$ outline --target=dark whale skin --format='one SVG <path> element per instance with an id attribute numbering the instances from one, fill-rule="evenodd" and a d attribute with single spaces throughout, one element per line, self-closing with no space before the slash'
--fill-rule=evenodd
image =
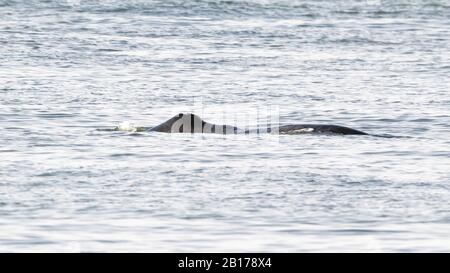
<path id="1" fill-rule="evenodd" d="M 366 133 L 358 130 L 343 126 L 335 125 L 329 125 L 307 124 L 293 124 L 291 125 L 286 125 L 280 126 L 276 128 L 272 128 L 272 130 L 278 130 L 279 133 L 284 133 L 293 132 L 301 130 L 305 130 L 305 133 L 320 134 L 329 134 L 352 135 L 369 135 Z"/>
<path id="2" fill-rule="evenodd" d="M 276 126 L 262 130 L 249 130 L 245 131 L 236 127 L 228 125 L 218 125 L 206 122 L 196 115 L 188 113 L 186 114 L 181 113 L 168 120 L 148 130 L 150 131 L 170 133 L 207 133 L 230 134 L 244 133 L 245 134 L 266 132 L 267 133 L 292 134 L 326 134 L 349 135 L 368 135 L 367 133 L 343 126 L 335 125 L 303 124 L 296 124 Z"/>

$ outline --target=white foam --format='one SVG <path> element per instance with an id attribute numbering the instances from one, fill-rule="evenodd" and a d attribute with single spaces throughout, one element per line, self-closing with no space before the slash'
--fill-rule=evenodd
<path id="1" fill-rule="evenodd" d="M 137 127 L 132 123 L 128 121 L 127 121 L 120 123 L 118 127 L 116 128 L 120 131 L 135 132 L 137 131 Z"/>

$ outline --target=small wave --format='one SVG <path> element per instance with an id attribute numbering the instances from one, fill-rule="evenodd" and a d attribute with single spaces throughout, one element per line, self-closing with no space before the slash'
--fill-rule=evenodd
<path id="1" fill-rule="evenodd" d="M 401 138 L 410 139 L 414 137 L 409 136 L 401 136 L 386 134 L 371 134 L 370 136 L 374 137 L 385 138 Z"/>
<path id="2" fill-rule="evenodd" d="M 8 149 L 3 149 L 5 150 L 0 150 L 0 153 L 9 153 L 18 152 L 18 150 Z"/>
<path id="3" fill-rule="evenodd" d="M 136 126 L 131 122 L 127 121 L 121 123 L 117 126 L 111 127 L 101 128 L 97 128 L 96 131 L 113 132 L 115 131 L 130 132 L 134 133 L 139 132 L 143 132 L 147 131 L 152 127 L 148 127 Z"/>
<path id="4" fill-rule="evenodd" d="M 65 113 L 41 113 L 36 115 L 38 117 L 46 119 L 54 119 L 63 118 L 76 117 L 76 115 L 75 114 Z"/>
<path id="5" fill-rule="evenodd" d="M 115 154 L 111 154 L 110 157 L 126 157 L 135 156 L 138 154 L 132 153 L 113 153 Z"/>
<path id="6" fill-rule="evenodd" d="M 338 10 L 337 9 L 336 14 L 350 15 L 354 16 L 357 15 L 362 15 L 369 16 L 374 15 L 378 16 L 389 15 L 398 15 L 406 12 L 405 10 L 393 9 L 390 10 L 386 9 L 376 9 L 372 10 L 362 9 L 353 9 L 351 10 Z"/>
<path id="7" fill-rule="evenodd" d="M 382 45 L 395 45 L 402 44 L 398 42 L 376 40 L 364 37 L 356 36 L 352 37 L 335 39 L 331 38 L 322 38 L 317 41 L 320 43 L 324 43 L 343 44 L 361 44 Z"/>

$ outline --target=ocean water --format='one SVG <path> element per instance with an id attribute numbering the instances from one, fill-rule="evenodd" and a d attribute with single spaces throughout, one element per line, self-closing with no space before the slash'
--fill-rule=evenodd
<path id="1" fill-rule="evenodd" d="M 395 252 L 450 251 L 450 5 L 447 1 L 347 0 L 343 1 L 255 0 L 93 1 L 89 0 L 43 1 L 0 0 L 0 251 L 135 252 L 225 251 L 230 252 L 361 252 Z M 340 124 L 375 134 L 384 134 L 396 137 L 285 135 L 197 135 L 103 130 L 120 125 L 154 126 L 180 112 L 195 112 L 208 121 L 220 123 L 232 116 L 260 112 L 267 120 L 270 107 L 282 123 Z M 240 118 L 245 123 L 255 126 L 260 120 Z"/>

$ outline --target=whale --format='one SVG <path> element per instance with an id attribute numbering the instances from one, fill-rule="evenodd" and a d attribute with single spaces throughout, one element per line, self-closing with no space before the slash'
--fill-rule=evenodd
<path id="1" fill-rule="evenodd" d="M 175 133 L 204 133 L 227 134 L 244 134 L 257 133 L 286 134 L 316 134 L 339 135 L 368 135 L 368 133 L 347 127 L 338 125 L 305 124 L 295 124 L 279 125 L 267 128 L 249 129 L 245 130 L 231 125 L 219 125 L 211 123 L 205 121 L 197 115 L 192 113 L 179 113 L 166 121 L 154 127 L 149 128 L 148 131 L 154 132 Z"/>

